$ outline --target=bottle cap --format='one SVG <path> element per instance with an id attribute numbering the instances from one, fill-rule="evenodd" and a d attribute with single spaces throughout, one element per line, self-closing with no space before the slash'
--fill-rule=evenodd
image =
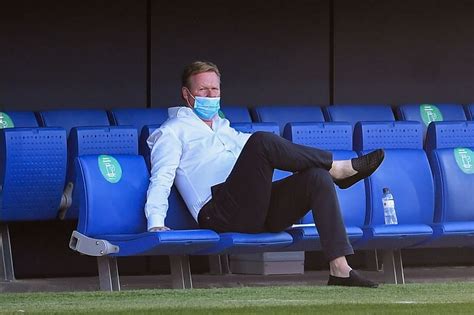
<path id="1" fill-rule="evenodd" d="M 383 192 L 384 194 L 389 192 L 389 189 L 387 188 L 383 188 Z"/>

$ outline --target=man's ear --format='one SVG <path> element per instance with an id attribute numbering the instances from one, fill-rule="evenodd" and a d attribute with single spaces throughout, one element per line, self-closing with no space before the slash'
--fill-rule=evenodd
<path id="1" fill-rule="evenodd" d="M 191 105 L 192 103 L 190 99 L 189 93 L 186 87 L 182 87 L 181 92 L 181 96 L 184 101 L 185 101 L 185 105 L 189 107 L 193 107 Z"/>
<path id="2" fill-rule="evenodd" d="M 181 89 L 181 96 L 183 100 L 186 100 L 186 89 L 187 88 L 183 87 Z"/>

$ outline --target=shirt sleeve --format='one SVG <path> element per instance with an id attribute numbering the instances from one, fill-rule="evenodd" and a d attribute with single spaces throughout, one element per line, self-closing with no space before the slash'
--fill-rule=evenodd
<path id="1" fill-rule="evenodd" d="M 151 154 L 150 158 L 151 168 L 150 184 L 147 193 L 147 201 L 145 207 L 145 213 L 147 220 L 147 226 L 148 230 L 154 227 L 163 227 L 168 207 L 168 199 L 180 161 L 182 153 L 182 144 L 173 132 L 168 128 L 156 130 L 157 134 L 151 135 L 148 141 L 151 148 Z"/>

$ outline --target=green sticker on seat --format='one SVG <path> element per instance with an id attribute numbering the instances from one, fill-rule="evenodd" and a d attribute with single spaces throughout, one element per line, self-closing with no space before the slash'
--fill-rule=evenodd
<path id="1" fill-rule="evenodd" d="M 113 157 L 109 155 L 100 155 L 98 158 L 98 162 L 99 168 L 104 178 L 111 183 L 116 183 L 121 180 L 122 174 L 122 170 L 120 165 L 118 161 Z"/>
<path id="2" fill-rule="evenodd" d="M 14 126 L 13 122 L 9 116 L 5 113 L 4 112 L 0 112 L 0 129 L 9 128 L 13 128 Z"/>
<path id="3" fill-rule="evenodd" d="M 420 115 L 422 119 L 426 126 L 428 126 L 430 122 L 437 121 L 443 121 L 443 117 L 441 112 L 440 111 L 437 106 L 428 104 L 424 104 L 420 105 Z"/>
<path id="4" fill-rule="evenodd" d="M 454 151 L 455 160 L 456 160 L 458 166 L 461 170 L 462 171 L 467 174 L 474 174 L 474 155 L 473 151 L 468 148 L 455 148 Z"/>
<path id="5" fill-rule="evenodd" d="M 222 110 L 219 110 L 218 113 L 219 117 L 223 119 L 225 118 L 225 115 Z"/>

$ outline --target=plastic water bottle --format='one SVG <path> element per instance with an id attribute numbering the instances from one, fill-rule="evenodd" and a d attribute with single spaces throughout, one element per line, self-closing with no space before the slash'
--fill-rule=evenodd
<path id="1" fill-rule="evenodd" d="M 382 198 L 384 214 L 384 220 L 386 225 L 394 224 L 398 224 L 397 216 L 396 215 L 394 199 L 392 194 L 388 188 L 383 188 L 383 194 Z"/>

